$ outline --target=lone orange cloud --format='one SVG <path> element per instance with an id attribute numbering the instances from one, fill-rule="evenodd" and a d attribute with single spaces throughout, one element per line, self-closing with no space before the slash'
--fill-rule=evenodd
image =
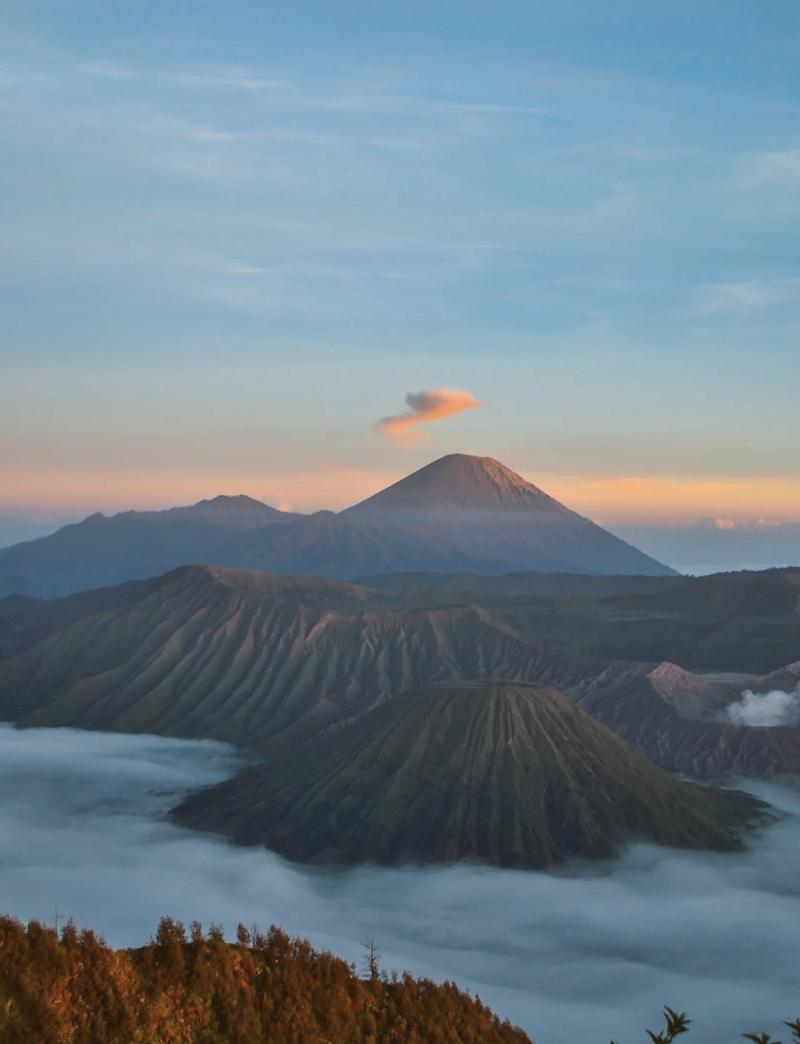
<path id="1" fill-rule="evenodd" d="M 424 390 L 406 395 L 406 403 L 409 409 L 406 413 L 381 419 L 375 424 L 376 429 L 392 441 L 405 445 L 417 445 L 424 441 L 420 434 L 412 430 L 415 426 L 428 423 L 478 407 L 480 403 L 471 393 L 457 388 L 445 387 L 441 388 Z"/>

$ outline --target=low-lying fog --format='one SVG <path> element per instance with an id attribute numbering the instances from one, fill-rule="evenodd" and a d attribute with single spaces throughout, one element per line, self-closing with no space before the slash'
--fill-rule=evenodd
<path id="1" fill-rule="evenodd" d="M 162 913 L 188 920 L 277 924 L 355 962 L 362 959 L 361 941 L 373 934 L 383 952 L 383 966 L 457 980 L 537 1037 L 537 1044 L 645 1040 L 644 1028 L 658 1025 L 663 1004 L 689 1011 L 698 1044 L 730 1044 L 742 1032 L 760 1028 L 779 1035 L 783 1020 L 800 1016 L 799 924 L 800 909 L 800 796 L 776 787 L 753 787 L 792 814 L 759 835 L 744 856 L 692 855 L 639 845 L 612 863 L 555 874 L 537 874 L 472 867 L 328 872 L 302 870 L 262 850 L 244 850 L 176 828 L 162 817 L 179 793 L 229 775 L 236 761 L 224 744 L 55 730 L 19 731 L 0 725 L 0 908 L 22 919 L 36 917 L 52 923 L 55 913 L 98 929 L 115 946 L 144 943 Z"/>

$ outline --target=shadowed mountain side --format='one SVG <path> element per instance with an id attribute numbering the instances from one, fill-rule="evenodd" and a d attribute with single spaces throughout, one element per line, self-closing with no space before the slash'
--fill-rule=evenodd
<path id="1" fill-rule="evenodd" d="M 773 570 L 762 573 L 739 573 L 697 578 L 650 578 L 650 591 L 598 597 L 598 591 L 617 590 L 628 581 L 620 577 L 568 577 L 566 585 L 554 577 L 555 592 L 548 590 L 549 578 L 539 574 L 492 578 L 472 577 L 464 589 L 445 578 L 440 586 L 403 585 L 398 576 L 385 584 L 377 577 L 377 585 L 404 598 L 409 605 L 444 605 L 464 602 L 480 605 L 504 626 L 530 644 L 546 644 L 556 652 L 588 659 L 662 662 L 671 661 L 697 671 L 736 671 L 761 675 L 800 658 L 800 570 Z M 648 578 L 629 578 L 637 585 Z M 497 587 L 499 578 L 507 584 Z"/>
<path id="2" fill-rule="evenodd" d="M 500 559 L 505 565 L 504 572 L 516 569 L 597 574 L 672 575 L 675 571 L 658 562 L 563 505 L 494 459 L 453 453 L 430 464 L 344 512 L 344 516 L 380 524 L 387 523 L 413 534 L 444 540 L 468 559 Z"/>
<path id="3" fill-rule="evenodd" d="M 406 693 L 289 758 L 260 768 L 189 798 L 175 813 L 184 825 L 226 834 L 243 843 L 262 843 L 293 860 L 326 863 L 418 863 L 475 860 L 509 867 L 542 868 L 571 857 L 607 857 L 625 840 L 644 839 L 681 847 L 728 849 L 740 847 L 736 829 L 754 821 L 763 806 L 743 794 L 713 791 L 672 779 L 553 689 L 494 682 L 485 685 L 432 688 Z"/>
<path id="4" fill-rule="evenodd" d="M 800 661 L 796 661 L 781 668 L 756 681 L 753 687 L 759 692 L 766 692 L 777 689 L 787 692 L 800 688 Z"/>
<path id="5" fill-rule="evenodd" d="M 441 569 L 452 573 L 473 567 L 488 572 L 499 572 L 505 565 L 495 548 L 491 554 L 477 559 L 458 548 L 454 541 L 438 539 L 424 534 L 411 534 L 386 522 L 379 524 L 355 518 L 347 518 L 329 511 L 321 511 L 299 520 L 244 535 L 226 549 L 218 560 L 223 564 L 283 574 L 308 574 L 343 579 L 383 570 Z"/>
<path id="6" fill-rule="evenodd" d="M 754 619 L 760 616 L 794 616 L 800 618 L 800 567 L 767 569 L 763 571 L 733 571 L 686 579 L 682 582 L 650 593 L 616 600 L 619 606 L 695 615 Z"/>
<path id="7" fill-rule="evenodd" d="M 128 511 L 111 517 L 95 514 L 79 523 L 67 526 L 48 536 L 0 550 L 0 595 L 16 593 L 49 598 L 63 597 L 74 592 L 155 576 L 179 565 L 199 561 L 223 560 L 231 543 L 251 530 L 268 527 L 298 517 L 277 510 L 246 496 L 219 497 L 191 506 L 151 512 Z"/>
<path id="8" fill-rule="evenodd" d="M 446 593 L 464 599 L 479 601 L 488 595 L 505 597 L 538 596 L 591 600 L 655 593 L 684 582 L 685 578 L 678 576 L 591 575 L 570 573 L 516 572 L 498 575 L 467 573 L 450 574 L 433 572 L 428 573 L 408 571 L 384 574 L 366 574 L 355 581 L 371 588 L 398 593 L 402 592 L 413 598 L 440 598 Z"/>

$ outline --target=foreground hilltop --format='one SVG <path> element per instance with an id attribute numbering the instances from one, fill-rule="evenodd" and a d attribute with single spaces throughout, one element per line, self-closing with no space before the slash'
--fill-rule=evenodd
<path id="1" fill-rule="evenodd" d="M 288 574 L 315 574 L 344 579 L 400 571 L 433 571 L 496 574 L 522 569 L 586 574 L 671 575 L 675 572 L 565 507 L 494 459 L 456 454 L 443 457 L 339 515 L 326 510 L 307 516 L 282 512 L 245 496 L 219 497 L 189 507 L 153 512 L 127 512 L 110 517 L 98 514 L 42 538 L 0 550 L 0 598 L 12 594 L 51 598 L 93 588 L 156 575 L 181 565 L 202 562 Z"/>
<path id="2" fill-rule="evenodd" d="M 26 926 L 0 915 L 0 1039 L 6 1044 L 69 1041 L 73 1044 L 130 1044 L 133 1040 L 155 1044 L 259 1044 L 269 1041 L 285 1044 L 409 1044 L 531 1044 L 526 1034 L 493 1014 L 484 1004 L 448 982 L 441 984 L 407 975 L 384 979 L 374 958 L 363 979 L 343 960 L 273 928 L 264 933 L 239 926 L 236 944 L 226 944 L 220 928 L 212 928 L 207 937 L 199 924 L 193 924 L 188 939 L 182 924 L 164 917 L 150 945 L 137 950 L 113 950 L 89 930 L 80 932 L 68 924 L 60 935 L 35 921 Z"/>
<path id="3" fill-rule="evenodd" d="M 189 798 L 175 813 L 186 826 L 225 834 L 244 844 L 260 843 L 294 860 L 327 863 L 442 863 L 471 860 L 518 868 L 542 868 L 572 857 L 605 857 L 626 841 L 644 839 L 667 845 L 726 850 L 740 847 L 737 830 L 757 818 L 760 804 L 743 794 L 713 790 L 673 779 L 553 689 L 513 682 L 423 688 L 406 693 L 313 744 Z"/>
<path id="4" fill-rule="evenodd" d="M 272 926 L 268 932 L 237 926 L 237 943 L 226 943 L 219 927 L 206 932 L 195 922 L 187 935 L 182 923 L 163 917 L 152 941 L 139 950 L 113 950 L 90 930 L 77 931 L 70 922 L 59 933 L 33 920 L 27 925 L 0 915 L 0 951 L 8 958 L 0 962 L 0 1040 L 15 1044 L 43 1041 L 69 1041 L 73 1044 L 129 1044 L 132 1040 L 155 1044 L 205 1044 L 219 1040 L 231 1044 L 376 1044 L 532 1044 L 530 1037 L 451 982 L 438 983 L 406 973 L 386 975 L 373 948 L 367 951 L 363 977 L 358 976 L 354 966 Z M 692 1027 L 686 1014 L 665 1009 L 663 1031 L 647 1031 L 648 1039 L 669 1043 Z M 795 1044 L 800 1044 L 800 1018 L 787 1024 Z M 749 1034 L 749 1039 L 771 1042 L 770 1036 Z"/>

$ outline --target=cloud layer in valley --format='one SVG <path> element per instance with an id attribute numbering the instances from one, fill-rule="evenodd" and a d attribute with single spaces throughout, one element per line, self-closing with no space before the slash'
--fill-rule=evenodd
<path id="1" fill-rule="evenodd" d="M 663 1004 L 687 1009 L 694 1019 L 694 1036 L 705 1044 L 728 1044 L 742 1032 L 758 1028 L 780 1035 L 782 1019 L 798 1016 L 796 923 L 799 915 L 800 797 L 776 788 L 759 788 L 790 813 L 739 855 L 698 855 L 639 845 L 614 862 L 539 875 L 472 866 L 419 869 L 360 868 L 335 873 L 297 868 L 262 850 L 240 848 L 174 827 L 163 815 L 183 790 L 213 782 L 231 771 L 236 760 L 223 744 L 57 730 L 18 731 L 0 725 L 0 893 L 4 910 L 21 918 L 72 917 L 101 931 L 113 945 L 143 943 L 161 914 L 221 922 L 230 932 L 237 921 L 279 924 L 353 961 L 362 960 L 361 940 L 374 934 L 382 951 L 384 966 L 455 980 L 535 1035 L 538 1044 L 564 1044 L 613 1037 L 627 1044 L 641 1040 L 645 1026 L 656 1027 Z"/>
<path id="2" fill-rule="evenodd" d="M 772 690 L 766 693 L 755 693 L 750 690 L 745 690 L 738 701 L 732 703 L 726 708 L 725 717 L 734 724 L 756 727 L 771 727 L 785 725 L 800 725 L 800 687 L 793 692 L 787 692 L 780 690 Z"/>
<path id="3" fill-rule="evenodd" d="M 383 418 L 376 423 L 376 429 L 392 441 L 402 445 L 411 446 L 422 444 L 426 441 L 423 435 L 414 429 L 418 426 L 426 424 L 478 407 L 481 403 L 469 392 L 455 387 L 442 387 L 407 394 L 405 399 L 408 409 L 405 413 Z"/>

